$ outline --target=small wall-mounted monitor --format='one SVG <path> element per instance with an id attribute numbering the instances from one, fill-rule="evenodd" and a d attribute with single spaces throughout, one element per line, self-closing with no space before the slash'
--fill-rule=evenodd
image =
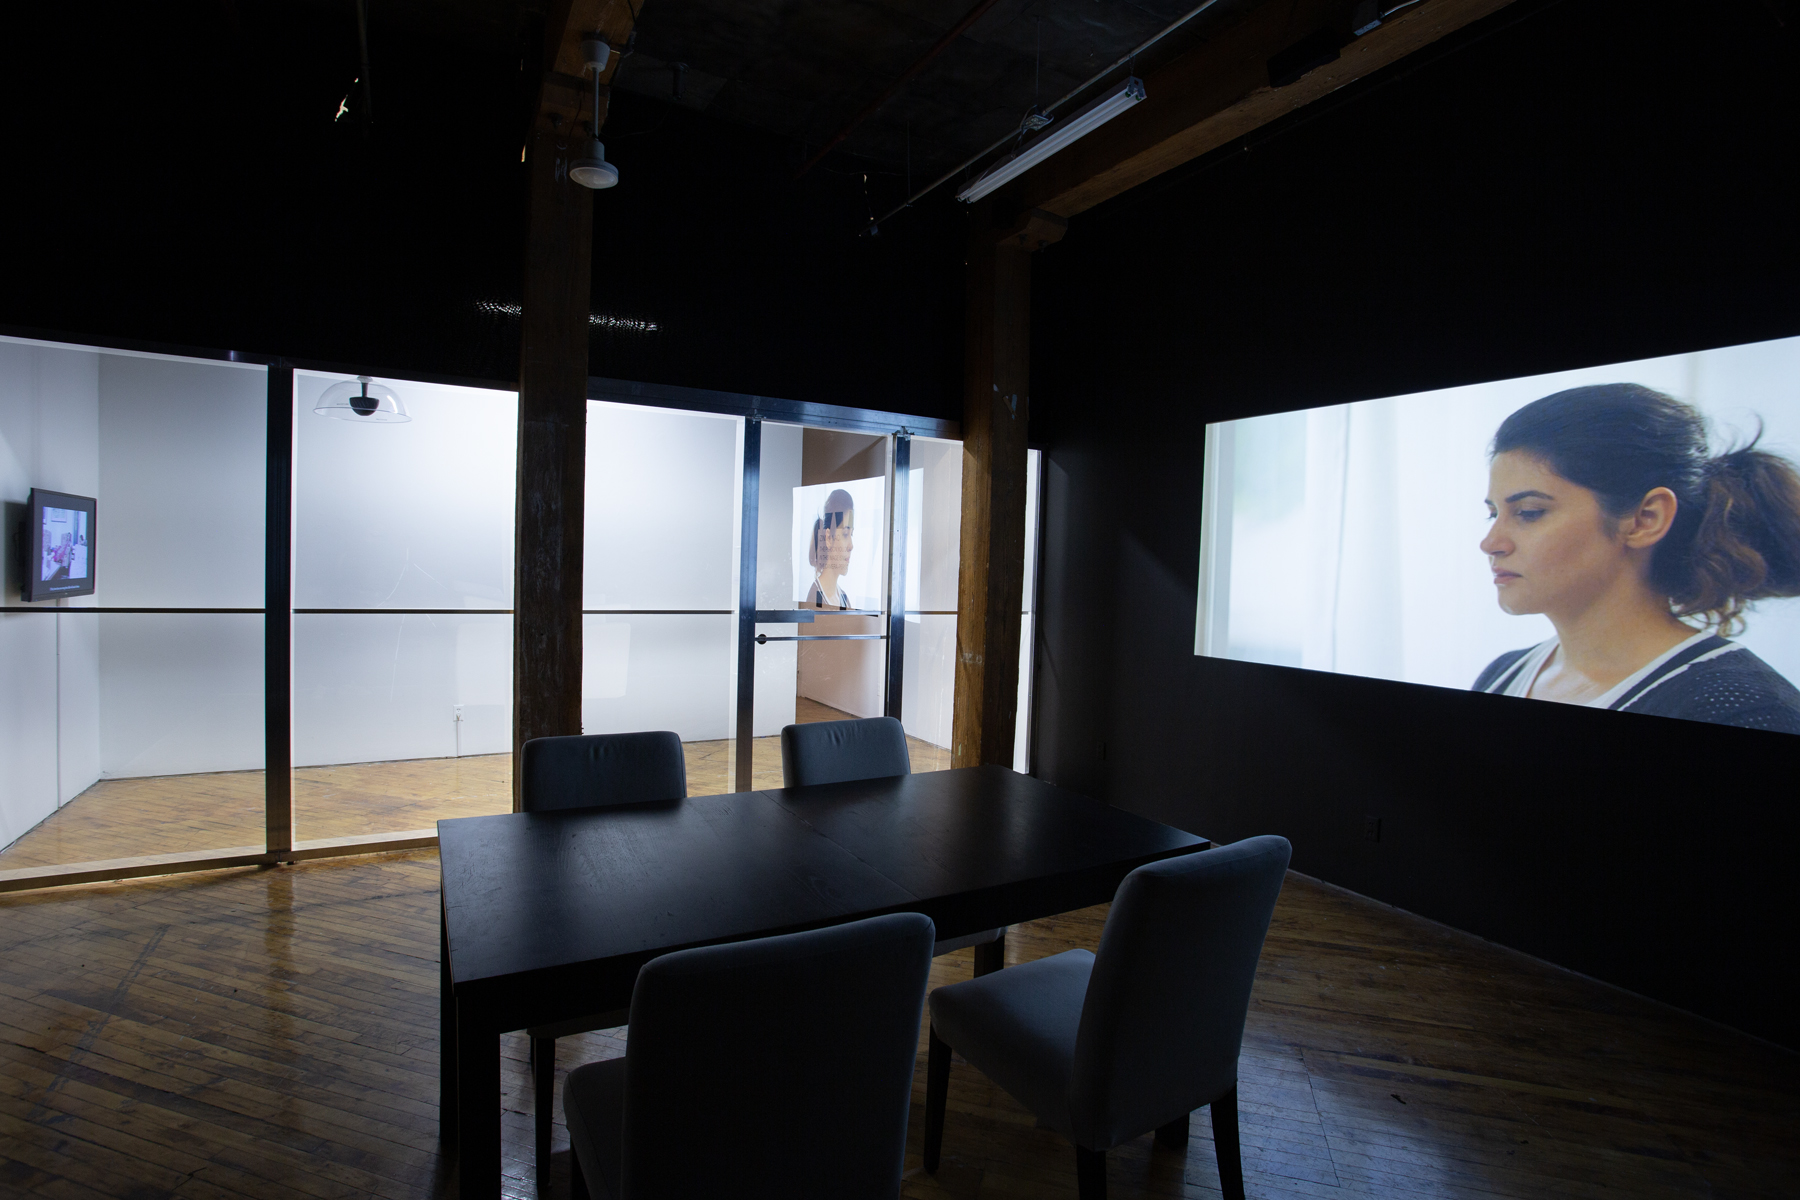
<path id="1" fill-rule="evenodd" d="M 33 488 L 28 499 L 22 542 L 25 556 L 21 597 L 27 602 L 95 593 L 95 537 L 96 499 Z"/>

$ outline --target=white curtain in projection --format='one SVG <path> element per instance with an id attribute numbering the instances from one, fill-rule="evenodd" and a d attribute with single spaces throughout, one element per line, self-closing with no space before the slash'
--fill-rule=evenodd
<path id="1" fill-rule="evenodd" d="M 1637 382 L 1694 403 L 1712 423 L 1714 452 L 1744 440 L 1761 425 L 1764 447 L 1800 461 L 1800 338 L 1240 420 L 1209 433 L 1229 453 L 1229 470 L 1216 470 L 1208 485 L 1213 537 L 1205 551 L 1203 592 L 1228 605 L 1223 622 L 1217 613 L 1201 613 L 1202 641 L 1226 657 L 1467 689 L 1494 656 L 1551 637 L 1550 623 L 1542 616 L 1512 617 L 1499 610 L 1480 541 L 1486 530 L 1487 447 L 1503 418 L 1535 399 L 1567 388 L 1611 382 Z M 1800 680 L 1800 600 L 1778 600 L 1757 605 L 1740 640 L 1790 679 Z"/>

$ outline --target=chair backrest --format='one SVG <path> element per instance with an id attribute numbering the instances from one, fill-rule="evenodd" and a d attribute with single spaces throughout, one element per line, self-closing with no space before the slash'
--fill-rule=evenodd
<path id="1" fill-rule="evenodd" d="M 1239 1050 L 1257 963 L 1290 857 L 1290 843 L 1280 836 L 1263 836 L 1147 865 L 1131 872 L 1117 891 L 1094 962 L 1077 1035 L 1070 1086 L 1071 1119 L 1077 1144 L 1103 1148 L 1138 1135 L 1219 1098 L 1236 1083 Z"/>
<path id="2" fill-rule="evenodd" d="M 659 731 L 535 738 L 525 742 L 522 751 L 520 794 L 523 811 L 532 812 L 677 799 L 686 797 L 685 759 L 679 737 L 675 732 Z"/>
<path id="3" fill-rule="evenodd" d="M 924 915 L 905 912 L 812 931 L 677 952 L 653 960 L 640 971 L 632 997 L 626 1067 L 621 1191 L 634 1200 L 700 1196 L 893 1198 L 899 1194 L 922 1010 L 934 939 L 934 924 Z"/>
<path id="4" fill-rule="evenodd" d="M 902 722 L 892 717 L 871 718 L 789 725 L 782 729 L 781 740 L 784 786 L 790 787 L 907 775 L 912 772 Z"/>

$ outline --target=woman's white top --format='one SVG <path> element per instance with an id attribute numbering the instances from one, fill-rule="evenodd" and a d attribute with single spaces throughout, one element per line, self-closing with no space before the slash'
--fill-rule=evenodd
<path id="1" fill-rule="evenodd" d="M 1586 707 L 1608 708 L 1638 683 L 1684 649 L 1713 635 L 1707 631 L 1700 631 L 1678 643 L 1653 659 L 1601 695 L 1584 703 Z M 1515 670 L 1508 684 L 1499 694 L 1522 697 L 1529 696 L 1538 674 L 1559 645 L 1559 639 L 1554 637 L 1530 649 L 1520 669 Z"/>

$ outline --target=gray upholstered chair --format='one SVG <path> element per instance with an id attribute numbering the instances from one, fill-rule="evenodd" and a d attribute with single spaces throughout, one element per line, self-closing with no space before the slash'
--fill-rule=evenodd
<path id="1" fill-rule="evenodd" d="M 785 788 L 908 775 L 912 770 L 902 722 L 892 716 L 786 725 L 780 735 Z M 968 947 L 975 947 L 974 975 L 982 976 L 1004 966 L 1006 926 L 938 942 L 934 954 L 941 955 Z"/>
<path id="2" fill-rule="evenodd" d="M 641 970 L 633 990 L 627 1055 L 575 1069 L 565 1081 L 564 1109 L 572 1150 L 574 1195 L 651 1200 L 692 1197 L 898 1198 L 919 1033 L 934 931 L 929 917 L 904 912 L 796 934 L 680 951 L 654 959 Z"/>
<path id="3" fill-rule="evenodd" d="M 1264 836 L 1147 865 L 1129 874 L 1116 893 L 1097 954 L 1075 949 L 980 978 L 932 992 L 923 1165 L 934 1172 L 939 1164 L 952 1048 L 1075 1145 L 1081 1200 L 1104 1200 L 1107 1149 L 1153 1130 L 1164 1147 L 1185 1148 L 1191 1111 L 1210 1104 L 1223 1195 L 1230 1200 L 1244 1197 L 1236 1115 L 1237 1062 L 1255 970 L 1291 853 L 1286 838 Z"/>
<path id="4" fill-rule="evenodd" d="M 679 736 L 672 731 L 536 738 L 526 742 L 522 748 L 519 790 L 523 812 L 537 813 L 566 809 L 682 799 L 686 796 L 685 758 Z M 548 1163 L 553 1125 L 555 1044 L 558 1037 L 625 1025 L 629 1013 L 622 1009 L 526 1030 L 530 1041 L 536 1112 L 536 1154 L 540 1169 Z"/>

